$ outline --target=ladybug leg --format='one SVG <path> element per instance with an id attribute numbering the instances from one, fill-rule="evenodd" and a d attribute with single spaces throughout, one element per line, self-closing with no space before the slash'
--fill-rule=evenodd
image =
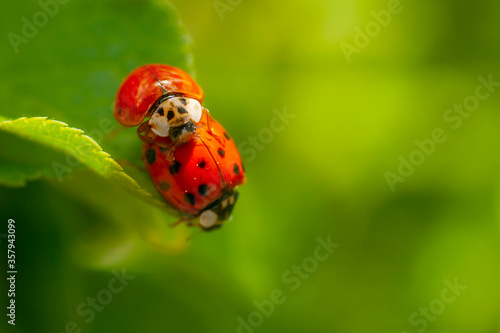
<path id="1" fill-rule="evenodd" d="M 186 223 L 188 227 L 189 226 L 190 226 L 192 220 L 196 218 L 197 217 L 191 216 L 183 216 L 178 220 L 171 224 L 170 223 L 170 227 L 175 227 L 182 223 Z"/>
<path id="2" fill-rule="evenodd" d="M 169 149 L 173 146 L 172 145 L 165 142 L 161 142 L 161 141 L 154 142 L 148 141 L 148 142 L 157 146 L 161 148 L 165 148 Z"/>
<path id="3" fill-rule="evenodd" d="M 225 143 L 224 142 L 224 139 L 219 135 L 212 130 L 211 127 L 208 127 L 207 132 L 221 144 Z"/>
<path id="4" fill-rule="evenodd" d="M 177 144 L 172 145 L 172 144 L 165 142 L 161 140 L 156 139 L 160 137 L 156 133 L 152 131 L 150 127 L 148 122 L 146 121 L 138 127 L 137 132 L 138 136 L 142 141 L 146 143 L 153 144 L 161 148 L 169 149 L 168 157 L 171 162 L 173 161 L 173 150 Z"/>
<path id="5" fill-rule="evenodd" d="M 203 110 L 206 117 L 207 132 L 210 134 L 221 144 L 224 142 L 224 139 L 219 135 L 215 132 L 213 130 L 211 124 L 211 118 L 210 113 L 205 107 Z M 200 128 L 201 126 L 196 124 L 197 128 Z"/>
<path id="6" fill-rule="evenodd" d="M 169 148 L 166 157 L 168 158 L 169 162 L 173 163 L 175 160 L 174 155 L 175 149 L 179 146 L 180 146 L 185 142 L 177 141 L 173 143 L 175 144 L 168 147 L 164 147 L 167 148 Z"/>
<path id="7" fill-rule="evenodd" d="M 156 138 L 156 134 L 154 137 L 150 137 L 151 142 L 148 139 L 147 143 L 158 146 L 158 147 L 163 148 L 162 151 L 167 150 L 166 154 L 166 158 L 168 159 L 170 163 L 173 163 L 175 159 L 173 154 L 175 150 L 175 147 L 179 144 L 175 144 L 173 145 L 161 141 L 153 142 Z"/>
<path id="8" fill-rule="evenodd" d="M 170 227 L 172 227 L 172 228 L 177 226 L 185 221 L 185 220 L 186 219 L 182 218 L 176 221 L 171 224 L 170 223 Z"/>
<path id="9" fill-rule="evenodd" d="M 137 134 L 140 140 L 144 142 L 150 142 L 149 137 L 150 127 L 148 121 L 144 121 L 137 129 Z"/>
<path id="10" fill-rule="evenodd" d="M 208 117 L 207 123 L 208 125 L 208 132 L 221 144 L 225 143 L 224 142 L 224 139 L 219 135 L 213 131 L 210 123 L 211 121 L 211 117 Z"/>
<path id="11" fill-rule="evenodd" d="M 207 120 L 207 124 L 208 132 L 213 135 L 217 138 L 218 138 L 218 135 L 213 131 L 211 123 L 211 117 L 209 112 L 208 109 L 206 114 Z"/>
<path id="12" fill-rule="evenodd" d="M 171 147 L 168 151 L 166 155 L 166 156 L 170 163 L 173 163 L 175 161 L 174 154 L 175 149 L 175 145 Z"/>

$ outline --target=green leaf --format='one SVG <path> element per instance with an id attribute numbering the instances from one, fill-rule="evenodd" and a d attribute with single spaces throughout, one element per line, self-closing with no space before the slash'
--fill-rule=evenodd
<path id="1" fill-rule="evenodd" d="M 29 118 L 21 118 L 14 120 L 6 120 L 0 116 L 0 129 L 17 135 L 23 138 L 37 142 L 51 148 L 60 150 L 73 156 L 77 157 L 79 161 L 93 169 L 102 176 L 108 176 L 117 170 L 121 170 L 120 166 L 110 158 L 108 154 L 102 151 L 98 144 L 88 136 L 84 135 L 82 130 L 69 127 L 64 123 L 53 120 L 49 120 L 45 117 Z"/>
<path id="2" fill-rule="evenodd" d="M 86 2 L 72 1 L 59 7 L 59 13 L 49 21 L 47 25 L 38 29 L 38 33 L 25 44 L 19 45 L 19 52 L 15 53 L 13 48 L 3 48 L 0 66 L 3 76 L 0 98 L 10 106 L 17 106 L 2 109 L 2 114 L 11 118 L 27 116 L 45 116 L 75 125 L 87 132 L 99 127 L 99 121 L 105 118 L 112 118 L 111 107 L 119 84 L 132 69 L 146 63 L 167 63 L 187 70 L 191 69 L 191 56 L 188 52 L 188 38 L 174 10 L 168 3 L 160 1 L 128 1 L 126 6 L 120 0 L 106 0 L 97 2 Z M 29 6 L 15 7 L 6 22 L 1 22 L 2 26 L 11 21 L 2 31 L 14 30 L 15 33 L 21 33 L 22 23 L 18 18 L 41 10 L 36 1 Z"/>
<path id="3" fill-rule="evenodd" d="M 69 173 L 81 163 L 103 177 L 114 181 L 143 199 L 161 208 L 169 209 L 162 201 L 154 198 L 152 194 L 140 188 L 136 181 L 124 172 L 121 166 L 115 161 L 91 138 L 83 134 L 81 130 L 69 127 L 64 123 L 43 117 L 33 118 L 21 118 L 14 120 L 6 120 L 0 116 L 0 130 L 2 130 L 61 152 L 76 159 L 76 163 L 70 166 L 54 160 L 50 166 L 55 176 L 62 181 L 62 177 L 65 173 Z M 6 184 L 15 185 L 22 184 L 24 178 L 34 178 L 50 174 L 47 167 L 37 170 L 32 166 L 25 165 L 18 169 L 7 166 L 0 168 L 0 177 Z"/>
<path id="4" fill-rule="evenodd" d="M 142 142 L 138 140 L 135 128 L 123 129 L 115 120 L 111 111 L 115 95 L 120 83 L 135 67 L 148 63 L 166 63 L 192 72 L 192 56 L 189 51 L 190 40 L 173 7 L 167 1 L 153 0 L 130 0 L 125 2 L 121 0 L 103 0 L 99 1 L 72 1 L 62 4 L 56 1 L 57 13 L 49 16 L 46 24 L 35 27 L 37 32 L 28 37 L 24 36 L 25 32 L 23 17 L 30 21 L 34 14 L 42 10 L 38 1 L 7 4 L 0 21 L 0 30 L 22 36 L 27 42 L 15 45 L 7 38 L 5 47 L 0 50 L 2 76 L 0 80 L 0 90 L 2 130 L 11 134 L 0 133 L 2 145 L 0 152 L 0 184 L 11 186 L 23 186 L 29 180 L 45 177 L 54 177 L 60 180 L 79 164 L 86 166 L 105 178 L 112 179 L 157 206 L 166 207 L 162 198 L 152 184 L 147 173 L 129 167 L 126 174 L 116 161 L 126 160 L 136 165 L 141 165 Z"/>
<path id="5" fill-rule="evenodd" d="M 18 187 L 25 186 L 27 181 L 38 179 L 42 177 L 47 177 L 51 176 L 50 170 L 46 168 L 41 168 L 35 165 L 18 165 L 2 161 L 0 164 L 0 184 L 12 187 Z"/>

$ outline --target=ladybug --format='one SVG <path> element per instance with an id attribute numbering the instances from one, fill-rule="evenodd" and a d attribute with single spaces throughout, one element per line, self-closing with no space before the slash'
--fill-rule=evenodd
<path id="1" fill-rule="evenodd" d="M 229 219 L 239 194 L 234 188 L 246 182 L 246 177 L 240 155 L 234 142 L 224 129 L 216 120 L 212 119 L 210 127 L 208 125 L 209 116 L 204 112 L 197 135 L 193 136 L 185 143 L 177 148 L 173 154 L 174 160 L 169 160 L 167 149 L 151 142 L 144 142 L 143 147 L 143 159 L 154 185 L 166 200 L 184 216 L 179 222 L 185 221 L 191 226 L 197 226 L 206 231 L 213 230 L 222 226 L 225 221 Z M 167 142 L 171 138 L 161 138 Z M 219 141 L 218 136 L 223 139 Z"/>
<path id="2" fill-rule="evenodd" d="M 164 141 L 156 138 L 170 137 L 170 148 L 174 148 L 189 140 L 190 136 L 196 133 L 196 125 L 200 120 L 203 112 L 209 112 L 201 106 L 204 96 L 203 91 L 190 75 L 178 68 L 172 66 L 160 64 L 151 64 L 139 67 L 130 73 L 120 86 L 116 97 L 114 109 L 114 116 L 121 125 L 129 127 L 139 126 L 137 132 L 140 139 L 145 142 L 155 142 L 166 147 Z M 144 121 L 148 116 L 149 120 Z"/>

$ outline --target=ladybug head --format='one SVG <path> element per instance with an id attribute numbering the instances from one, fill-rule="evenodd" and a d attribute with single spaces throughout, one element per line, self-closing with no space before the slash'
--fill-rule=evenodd
<path id="1" fill-rule="evenodd" d="M 173 142 L 184 142 L 188 141 L 192 134 L 196 133 L 196 127 L 193 121 L 189 120 L 187 123 L 182 125 L 178 127 L 172 127 L 170 130 L 170 137 Z"/>
<path id="2" fill-rule="evenodd" d="M 232 190 L 225 193 L 218 199 L 214 202 L 205 208 L 199 216 L 199 224 L 201 228 L 205 231 L 211 231 L 219 228 L 223 225 L 226 220 L 230 219 L 232 211 L 235 205 L 239 195 L 237 191 Z"/>
<path id="3" fill-rule="evenodd" d="M 171 136 L 174 141 L 184 138 L 184 136 L 188 137 L 195 132 L 194 124 L 200 121 L 202 114 L 202 108 L 200 103 L 195 99 L 179 96 L 167 96 L 159 100 L 152 108 L 149 123 L 152 132 L 161 137 Z"/>

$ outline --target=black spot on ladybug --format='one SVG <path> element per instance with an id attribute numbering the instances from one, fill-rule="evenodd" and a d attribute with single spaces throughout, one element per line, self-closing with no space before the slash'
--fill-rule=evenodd
<path id="1" fill-rule="evenodd" d="M 174 112 L 171 110 L 169 110 L 167 114 L 167 120 L 170 120 L 174 118 Z"/>
<path id="2" fill-rule="evenodd" d="M 195 205 L 196 199 L 194 195 L 190 193 L 186 193 L 183 198 L 185 202 L 193 206 Z"/>
<path id="3" fill-rule="evenodd" d="M 156 158 L 156 151 L 154 149 L 150 149 L 148 152 L 147 157 L 147 161 L 150 165 L 154 163 Z"/>
<path id="4" fill-rule="evenodd" d="M 178 173 L 181 166 L 181 163 L 177 161 L 174 161 L 174 164 L 169 166 L 169 168 L 170 174 L 174 175 Z"/>
<path id="5" fill-rule="evenodd" d="M 208 186 L 205 184 L 201 184 L 198 188 L 198 193 L 203 196 L 205 196 L 208 192 Z"/>
<path id="6" fill-rule="evenodd" d="M 222 157 L 226 156 L 225 155 L 225 151 L 221 148 L 218 149 L 218 154 Z"/>
<path id="7" fill-rule="evenodd" d="M 206 166 L 206 163 L 203 159 L 202 161 L 198 163 L 198 167 L 203 168 Z"/>
<path id="8" fill-rule="evenodd" d="M 162 116 L 164 116 L 164 110 L 161 106 L 158 110 L 158 113 Z"/>
<path id="9" fill-rule="evenodd" d="M 118 111 L 119 116 L 120 115 L 122 114 L 122 110 L 120 108 Z"/>
<path id="10" fill-rule="evenodd" d="M 161 181 L 159 184 L 159 188 L 163 191 L 168 191 L 170 188 L 171 187 L 170 184 L 165 181 Z"/>
<path id="11" fill-rule="evenodd" d="M 181 98 L 180 100 L 182 104 L 186 106 L 187 104 L 187 102 L 185 98 Z"/>
<path id="12" fill-rule="evenodd" d="M 235 163 L 233 169 L 233 170 L 235 174 L 235 175 L 239 175 L 240 174 L 240 170 L 238 165 Z"/>
<path id="13" fill-rule="evenodd" d="M 183 114 L 187 113 L 186 109 L 182 108 L 184 107 L 179 106 L 178 108 L 178 112 L 181 114 Z"/>
<path id="14" fill-rule="evenodd" d="M 231 138 L 227 132 L 224 132 L 224 136 L 227 140 L 231 140 Z"/>

